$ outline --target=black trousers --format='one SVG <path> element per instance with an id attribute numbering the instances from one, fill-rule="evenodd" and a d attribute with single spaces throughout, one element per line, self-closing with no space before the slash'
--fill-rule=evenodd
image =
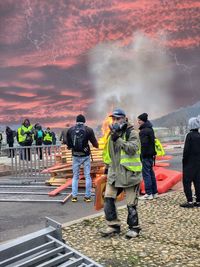
<path id="1" fill-rule="evenodd" d="M 9 157 L 14 157 L 14 149 L 9 149 Z M 13 143 L 8 143 L 9 147 L 13 147 Z"/>
<path id="2" fill-rule="evenodd" d="M 195 171 L 193 177 L 183 174 L 183 184 L 184 192 L 188 202 L 192 202 L 193 201 L 192 192 L 192 182 L 193 184 L 195 189 L 196 199 L 197 202 L 200 202 L 200 170 L 198 171 L 199 170 Z"/>

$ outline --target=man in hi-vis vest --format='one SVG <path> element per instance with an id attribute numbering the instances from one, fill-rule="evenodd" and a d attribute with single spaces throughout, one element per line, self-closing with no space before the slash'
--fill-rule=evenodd
<path id="1" fill-rule="evenodd" d="M 104 202 L 104 209 L 107 227 L 100 230 L 102 236 L 111 236 L 120 233 L 120 226 L 121 224 L 118 218 L 115 203 L 118 194 L 124 190 L 126 194 L 126 199 L 128 211 L 127 223 L 129 228 L 126 234 L 126 237 L 130 238 L 138 236 L 140 230 L 137 211 L 137 201 L 140 183 L 142 179 L 141 173 L 142 167 L 140 160 L 140 145 L 138 136 L 131 125 L 127 121 L 125 113 L 122 109 L 115 109 L 110 117 L 112 117 L 112 123 L 110 126 L 111 131 L 103 152 L 103 159 L 108 168 L 107 181 Z"/>

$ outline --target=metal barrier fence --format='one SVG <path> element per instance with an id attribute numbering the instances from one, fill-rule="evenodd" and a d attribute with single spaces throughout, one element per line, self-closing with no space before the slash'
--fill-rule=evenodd
<path id="1" fill-rule="evenodd" d="M 56 156 L 57 155 L 61 153 L 59 145 L 54 145 L 44 146 L 46 145 L 38 146 L 35 145 L 31 146 L 22 146 L 4 149 L 4 154 L 8 154 L 7 155 L 10 159 L 9 165 L 11 166 L 11 175 L 14 177 L 36 177 L 45 176 L 42 173 L 43 170 L 55 164 Z"/>

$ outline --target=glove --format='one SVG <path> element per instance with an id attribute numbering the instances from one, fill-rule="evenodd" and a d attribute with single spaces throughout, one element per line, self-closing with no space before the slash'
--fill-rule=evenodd
<path id="1" fill-rule="evenodd" d="M 113 142 L 116 142 L 117 140 L 120 136 L 121 135 L 117 132 L 113 132 L 112 134 L 111 132 L 111 138 Z"/>
<path id="2" fill-rule="evenodd" d="M 108 173 L 108 168 L 105 168 L 104 170 L 104 174 L 107 175 Z"/>

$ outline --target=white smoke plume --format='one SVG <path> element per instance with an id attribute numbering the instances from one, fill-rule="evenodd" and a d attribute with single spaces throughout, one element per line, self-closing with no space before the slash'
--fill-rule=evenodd
<path id="1" fill-rule="evenodd" d="M 99 118 L 103 118 L 115 108 L 119 107 L 125 110 L 128 116 L 131 120 L 136 119 L 138 115 L 144 112 L 148 113 L 150 119 L 158 117 L 170 111 L 172 104 L 172 100 L 169 93 L 171 80 L 173 76 L 166 51 L 157 43 L 140 33 L 135 33 L 132 44 L 127 47 L 123 47 L 118 43 L 106 43 L 97 45 L 90 53 L 90 72 L 95 90 L 95 97 L 94 110 L 100 115 Z"/>

